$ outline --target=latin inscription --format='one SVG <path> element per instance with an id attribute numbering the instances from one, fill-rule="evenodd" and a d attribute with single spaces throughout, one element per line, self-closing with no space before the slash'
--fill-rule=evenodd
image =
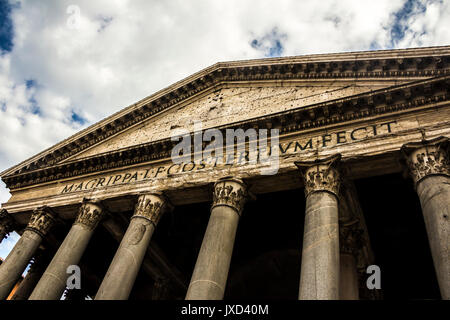
<path id="1" fill-rule="evenodd" d="M 200 171 L 211 168 L 215 168 L 225 166 L 233 166 L 248 163 L 248 152 L 243 152 L 235 157 L 234 161 L 226 161 L 222 164 L 215 158 L 211 158 L 198 163 L 191 162 L 180 164 L 163 165 L 141 170 L 95 178 L 77 183 L 64 185 L 61 194 L 91 190 L 118 185 L 128 184 L 153 179 L 171 177 L 175 175 L 190 172 Z M 270 148 L 278 148 L 280 156 L 287 154 L 298 153 L 305 151 L 334 146 L 358 141 L 384 134 L 390 134 L 395 130 L 396 120 L 379 124 L 359 127 L 349 130 L 344 130 L 331 133 L 327 133 L 304 140 L 298 140 L 285 143 L 281 143 L 277 146 L 273 146 Z"/>

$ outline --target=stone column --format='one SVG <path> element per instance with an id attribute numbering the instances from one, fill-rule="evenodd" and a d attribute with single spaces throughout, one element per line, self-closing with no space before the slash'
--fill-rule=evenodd
<path id="1" fill-rule="evenodd" d="M 302 172 L 305 186 L 306 206 L 300 279 L 299 300 L 334 300 L 339 299 L 339 242 L 338 209 L 338 198 L 340 182 L 340 176 L 337 166 L 341 157 L 339 154 L 328 158 L 311 162 L 295 162 Z"/>
<path id="2" fill-rule="evenodd" d="M 0 212 L 0 244 L 4 238 L 6 238 L 8 234 L 14 230 L 15 224 L 14 220 L 7 211 L 6 209 L 1 209 Z"/>
<path id="3" fill-rule="evenodd" d="M 22 274 L 47 233 L 55 221 L 55 214 L 47 207 L 43 207 L 35 210 L 31 216 L 30 220 L 23 234 L 6 259 L 0 267 L 0 299 L 6 299 Z"/>
<path id="4" fill-rule="evenodd" d="M 42 275 L 45 270 L 45 268 L 49 261 L 46 254 L 40 251 L 33 259 L 30 267 L 27 274 L 14 294 L 10 300 L 27 300 L 38 282 Z"/>
<path id="5" fill-rule="evenodd" d="M 406 157 L 409 170 L 415 184 L 415 188 L 419 197 L 421 205 L 436 273 L 442 298 L 446 300 L 450 300 L 450 259 L 449 255 L 450 233 L 450 171 L 449 148 L 449 139 L 445 137 L 441 137 L 428 141 L 424 140 L 418 143 L 409 143 L 403 146 L 402 150 Z"/>
<path id="6" fill-rule="evenodd" d="M 358 251 L 361 247 L 361 236 L 362 230 L 358 229 L 358 220 L 338 224 L 340 237 L 339 241 L 340 245 L 340 268 L 339 287 L 340 295 L 339 293 L 340 300 L 359 300 L 359 286 L 357 265 L 358 257 Z"/>
<path id="7" fill-rule="evenodd" d="M 78 265 L 81 258 L 98 223 L 104 215 L 104 211 L 98 202 L 92 202 L 84 200 L 81 206 L 76 220 L 40 280 L 30 296 L 29 300 L 58 300 L 62 295 L 66 287 L 66 281 L 68 276 L 67 269 L 69 265 Z"/>
<path id="8" fill-rule="evenodd" d="M 129 296 L 139 271 L 153 233 L 159 220 L 167 205 L 167 200 L 162 194 L 144 194 L 139 197 L 133 216 L 117 251 L 96 295 L 95 300 L 126 300 Z"/>
<path id="9" fill-rule="evenodd" d="M 213 201 L 210 218 L 190 283 L 186 297 L 186 300 L 219 300 L 223 299 L 238 223 L 247 196 L 246 186 L 242 180 L 230 178 L 224 178 L 215 183 L 213 197 Z"/>

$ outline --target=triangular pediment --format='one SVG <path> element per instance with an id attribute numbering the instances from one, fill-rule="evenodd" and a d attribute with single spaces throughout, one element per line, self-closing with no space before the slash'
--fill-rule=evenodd
<path id="1" fill-rule="evenodd" d="M 158 115 L 142 122 L 78 154 L 63 161 L 64 162 L 87 158 L 93 156 L 159 140 L 170 138 L 175 129 L 183 129 L 190 132 L 194 132 L 194 122 L 200 121 L 203 129 L 219 127 L 229 124 L 265 116 L 285 111 L 296 109 L 323 102 L 347 97 L 388 87 L 400 83 L 387 80 L 375 81 L 356 80 L 324 81 L 308 81 L 296 81 L 280 84 L 268 82 L 250 83 L 243 85 L 221 85 L 198 97 L 185 101 Z"/>
<path id="2" fill-rule="evenodd" d="M 170 137 L 171 129 L 178 128 L 193 130 L 193 120 L 201 120 L 205 129 L 300 108 L 326 101 L 358 95 L 411 82 L 420 81 L 448 74 L 450 70 L 450 46 L 442 47 L 315 55 L 230 62 L 215 64 L 144 99 L 101 121 L 27 160 L 1 173 L 1 178 L 5 180 L 106 152 L 114 152 L 121 149 Z"/>

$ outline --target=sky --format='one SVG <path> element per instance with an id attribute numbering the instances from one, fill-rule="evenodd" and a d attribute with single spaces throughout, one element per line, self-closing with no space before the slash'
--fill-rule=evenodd
<path id="1" fill-rule="evenodd" d="M 450 0 L 279 0 L 275 1 L 209 0 L 106 0 L 34 1 L 0 0 L 0 171 L 7 169 L 119 110 L 185 77 L 219 61 L 324 53 L 445 45 L 450 45 Z M 0 257 L 5 257 L 18 236 L 14 235 L 0 245 Z M 0 203 L 6 203 L 11 195 L 0 180 Z"/>

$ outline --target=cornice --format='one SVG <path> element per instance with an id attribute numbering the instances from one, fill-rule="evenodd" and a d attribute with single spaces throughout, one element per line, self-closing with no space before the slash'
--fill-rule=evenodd
<path id="1" fill-rule="evenodd" d="M 434 47 L 427 48 L 375 51 L 332 54 L 325 54 L 228 62 L 221 62 L 198 72 L 122 110 L 29 159 L 1 173 L 3 179 L 20 174 L 54 166 L 58 163 L 104 140 L 133 125 L 158 114 L 176 104 L 220 83 L 265 80 L 287 80 L 354 79 L 362 78 L 371 79 L 400 78 L 410 79 L 419 78 L 430 78 L 450 74 L 450 47 Z"/>
<path id="2" fill-rule="evenodd" d="M 246 130 L 250 128 L 259 129 L 269 129 L 276 128 L 280 129 L 280 134 L 294 133 L 344 122 L 405 111 L 430 104 L 448 102 L 450 93 L 450 76 L 444 76 L 430 79 L 356 95 L 315 104 L 286 111 L 216 127 L 225 134 L 225 129 L 238 128 Z M 2 178 L 8 187 L 14 189 L 47 182 L 74 177 L 94 172 L 107 170 L 169 158 L 172 148 L 177 144 L 168 138 L 117 150 L 113 152 L 108 152 L 82 159 L 70 161 L 44 168 L 12 175 Z"/>

